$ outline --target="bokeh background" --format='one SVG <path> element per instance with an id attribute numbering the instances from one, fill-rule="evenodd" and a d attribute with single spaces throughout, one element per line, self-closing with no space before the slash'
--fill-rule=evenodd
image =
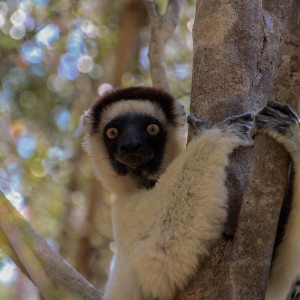
<path id="1" fill-rule="evenodd" d="M 106 281 L 114 249 L 111 226 L 110 211 L 112 196 L 94 178 L 89 158 L 83 151 L 81 146 L 83 134 L 80 124 L 80 115 L 109 87 L 123 87 L 135 85 L 151 85 L 149 70 L 148 49 L 150 30 L 146 10 L 141 0 L 22 0 L 0 1 L 0 188 L 4 194 L 42 236 L 91 282 L 102 291 Z M 192 29 L 195 10 L 195 0 L 184 1 L 178 26 L 166 46 L 167 73 L 172 93 L 188 107 L 192 69 Z M 26 278 L 0 249 L 0 299 L 19 300 L 31 300 L 40 299 L 38 292 L 31 282 Z M 157 1 L 159 13 L 163 14 L 167 1 Z"/>

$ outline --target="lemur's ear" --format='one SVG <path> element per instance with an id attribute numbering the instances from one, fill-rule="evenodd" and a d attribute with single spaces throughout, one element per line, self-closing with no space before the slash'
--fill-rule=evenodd
<path id="1" fill-rule="evenodd" d="M 81 120 L 81 125 L 83 129 L 87 134 L 91 135 L 93 130 L 93 118 L 91 109 L 87 109 L 89 110 L 85 111 L 84 115 L 82 115 Z"/>
<path id="2" fill-rule="evenodd" d="M 105 95 L 107 95 L 113 93 L 114 89 L 110 84 L 102 84 L 99 90 L 100 96 L 98 99 L 91 108 L 86 111 L 85 112 L 82 116 L 81 119 L 81 125 L 83 129 L 87 134 L 91 135 L 93 132 L 96 124 L 94 124 L 97 119 L 93 114 L 95 105 L 99 102 L 100 103 Z"/>

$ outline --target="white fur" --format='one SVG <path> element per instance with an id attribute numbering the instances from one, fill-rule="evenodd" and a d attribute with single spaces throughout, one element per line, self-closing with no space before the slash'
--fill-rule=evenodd
<path id="1" fill-rule="evenodd" d="M 290 216 L 286 225 L 283 239 L 277 250 L 277 255 L 272 265 L 271 272 L 269 278 L 266 296 L 266 300 L 284 300 L 289 292 L 292 283 L 295 277 L 300 270 L 300 136 L 298 123 L 291 128 L 288 139 L 283 136 L 279 136 L 268 132 L 272 137 L 284 146 L 288 150 L 292 157 L 295 171 L 293 193 L 293 197 Z"/>
<path id="2" fill-rule="evenodd" d="M 236 147 L 246 143 L 230 131 L 224 132 L 216 127 L 207 131 L 199 138 L 191 142 L 185 151 L 175 158 L 161 177 L 160 182 L 151 190 L 138 190 L 123 195 L 116 199 L 113 205 L 113 222 L 114 234 L 117 246 L 116 263 L 106 288 L 104 300 L 112 300 L 173 299 L 177 290 L 183 288 L 194 273 L 199 262 L 209 255 L 212 244 L 220 237 L 227 214 L 227 191 L 224 183 L 226 175 L 225 168 L 228 164 L 228 155 Z"/>
<path id="3" fill-rule="evenodd" d="M 102 182 L 118 195 L 112 209 L 114 235 L 117 247 L 114 268 L 107 284 L 104 299 L 109 300 L 136 300 L 155 299 L 164 300 L 173 299 L 177 291 L 183 288 L 196 270 L 199 262 L 201 262 L 209 255 L 211 247 L 220 236 L 227 216 L 227 193 L 225 185 L 226 173 L 225 169 L 228 164 L 228 155 L 239 145 L 251 145 L 251 140 L 235 126 L 226 125 L 221 128 L 217 126 L 199 131 L 201 135 L 190 143 L 187 148 L 183 151 L 186 139 L 184 132 L 184 118 L 178 105 L 177 120 L 179 124 L 169 124 L 160 108 L 147 101 L 128 100 L 124 106 L 124 100 L 114 104 L 105 111 L 98 127 L 98 132 L 93 132 L 91 111 L 87 112 L 83 118 L 84 127 L 88 133 L 86 140 L 85 148 L 91 157 L 96 174 Z M 146 113 L 158 117 L 167 131 L 167 139 L 162 167 L 158 175 L 159 181 L 152 190 L 141 189 L 129 175 L 123 176 L 116 175 L 110 164 L 102 138 L 104 126 L 111 120 L 123 113 Z"/>
<path id="4" fill-rule="evenodd" d="M 183 126 L 169 125 L 160 108 L 147 101 L 128 100 L 130 101 L 120 101 L 107 109 L 96 133 L 92 132 L 91 111 L 87 111 L 82 121 L 87 134 L 85 147 L 90 156 L 98 178 L 118 196 L 113 205 L 113 226 L 117 249 L 115 266 L 107 284 L 104 300 L 134 300 L 155 299 L 164 300 L 173 299 L 177 291 L 183 288 L 194 273 L 199 263 L 209 255 L 212 244 L 220 237 L 227 214 L 227 199 L 225 183 L 226 174 L 225 169 L 228 164 L 228 155 L 237 146 L 250 144 L 229 128 L 221 130 L 217 127 L 201 130 L 201 136 L 190 143 L 183 153 L 185 138 Z M 103 129 L 106 123 L 121 113 L 142 112 L 157 117 L 167 129 L 168 140 L 162 168 L 157 176 L 163 175 L 152 190 L 140 189 L 129 175 L 123 176 L 116 175 L 110 164 L 102 141 Z M 294 277 L 299 270 L 300 244 L 299 240 L 300 226 L 300 185 L 300 140 L 298 124 L 291 131 L 287 137 L 272 131 L 266 132 L 286 147 L 292 156 L 295 170 L 294 198 L 284 237 L 275 260 L 272 265 L 272 271 L 269 277 L 266 300 L 285 299 Z"/>
<path id="5" fill-rule="evenodd" d="M 147 100 L 142 101 L 140 100 L 122 100 L 107 107 L 100 123 L 100 128 L 102 127 L 101 125 L 106 125 L 110 121 L 123 114 L 133 113 L 140 114 L 138 113 L 149 115 L 160 120 L 163 125 L 166 125 L 166 119 L 164 114 L 159 106 L 154 104 L 154 103 Z"/>

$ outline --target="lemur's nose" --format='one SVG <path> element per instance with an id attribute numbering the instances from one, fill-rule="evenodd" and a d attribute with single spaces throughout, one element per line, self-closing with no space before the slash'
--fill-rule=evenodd
<path id="1" fill-rule="evenodd" d="M 137 143 L 133 142 L 129 142 L 131 143 L 126 143 L 122 145 L 121 144 L 120 150 L 124 153 L 133 153 L 137 151 L 141 148 L 141 144 L 136 142 Z"/>

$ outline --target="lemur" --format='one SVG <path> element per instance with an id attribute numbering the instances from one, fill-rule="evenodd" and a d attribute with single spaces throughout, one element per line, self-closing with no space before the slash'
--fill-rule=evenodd
<path id="1" fill-rule="evenodd" d="M 104 300 L 132 300 L 155 299 L 164 300 L 173 299 L 178 291 L 184 288 L 201 263 L 210 253 L 211 248 L 220 237 L 227 217 L 226 167 L 229 162 L 228 156 L 235 148 L 251 146 L 253 141 L 250 135 L 250 129 L 253 124 L 253 115 L 249 113 L 229 118 L 219 124 L 211 125 L 192 115 L 186 118 L 183 107 L 168 93 L 151 87 L 132 87 L 107 92 L 83 115 L 82 120 L 86 134 L 84 146 L 91 159 L 94 170 L 99 180 L 117 196 L 112 206 L 113 230 L 117 248 L 114 266 L 105 289 Z M 274 262 L 270 276 L 267 295 L 268 299 L 284 299 L 299 266 L 300 246 L 300 211 L 300 188 L 295 184 L 292 211 L 286 225 L 286 231 Z M 300 138 L 298 117 L 289 107 L 276 103 L 270 103 L 254 117 L 256 130 L 268 134 L 285 147 L 293 159 L 296 182 L 300 182 Z M 187 126 L 186 120 L 196 134 L 186 147 Z M 275 292 L 276 298 L 272 298 Z"/>

